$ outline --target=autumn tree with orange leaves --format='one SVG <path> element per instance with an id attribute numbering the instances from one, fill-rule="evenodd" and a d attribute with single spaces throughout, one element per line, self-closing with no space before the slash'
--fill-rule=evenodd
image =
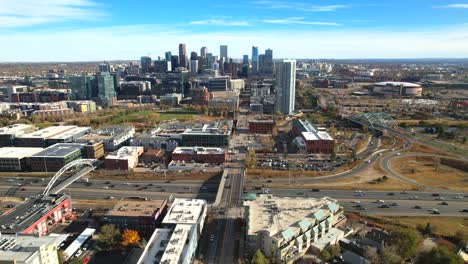
<path id="1" fill-rule="evenodd" d="M 141 239 L 141 238 L 137 231 L 129 229 L 125 229 L 121 237 L 122 238 L 121 245 L 127 247 L 127 246 L 131 246 L 138 245 Z"/>

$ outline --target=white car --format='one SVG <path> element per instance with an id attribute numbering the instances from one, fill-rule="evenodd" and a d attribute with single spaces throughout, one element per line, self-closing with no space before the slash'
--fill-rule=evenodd
<path id="1" fill-rule="evenodd" d="M 385 201 L 383 200 L 378 200 L 375 202 L 380 203 L 385 203 Z"/>

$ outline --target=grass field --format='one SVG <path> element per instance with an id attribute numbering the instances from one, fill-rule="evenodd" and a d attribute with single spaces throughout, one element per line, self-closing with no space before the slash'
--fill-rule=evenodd
<path id="1" fill-rule="evenodd" d="M 435 234 L 452 236 L 460 231 L 465 233 L 465 239 L 468 238 L 468 217 L 382 217 L 396 223 L 402 224 L 415 229 L 419 225 L 425 225 L 429 222 L 435 228 L 434 232 Z"/>
<path id="2" fill-rule="evenodd" d="M 392 168 L 398 173 L 406 177 L 416 181 L 424 185 L 435 187 L 461 191 L 468 191 L 468 173 L 454 168 L 443 165 L 439 165 L 436 171 L 433 157 L 405 157 L 394 159 L 391 163 Z"/>

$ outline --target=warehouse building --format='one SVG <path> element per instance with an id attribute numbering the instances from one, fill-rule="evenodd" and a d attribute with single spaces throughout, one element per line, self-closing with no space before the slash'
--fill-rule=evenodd
<path id="1" fill-rule="evenodd" d="M 106 156 L 104 161 L 106 169 L 111 170 L 127 170 L 135 168 L 138 164 L 138 157 L 143 154 L 145 148 L 141 147 L 137 147 L 125 146 L 114 152 Z"/>
<path id="2" fill-rule="evenodd" d="M 0 128 L 0 147 L 11 146 L 13 146 L 16 138 L 21 136 L 32 132 L 36 129 L 34 125 L 24 124 L 15 124 L 13 125 L 12 125 Z"/>
<path id="3" fill-rule="evenodd" d="M 227 157 L 227 153 L 226 149 L 222 148 L 211 147 L 177 147 L 172 153 L 172 160 L 176 161 L 180 161 L 202 163 L 214 163 L 221 164 L 225 162 Z"/>
<path id="4" fill-rule="evenodd" d="M 249 133 L 254 134 L 271 134 L 276 124 L 274 120 L 270 119 L 253 119 L 248 121 L 249 131 Z"/>
<path id="5" fill-rule="evenodd" d="M 56 143 L 63 142 L 71 142 L 89 132 L 89 128 L 80 128 L 76 126 L 54 126 L 35 131 L 21 136 L 15 139 L 15 146 L 20 147 L 45 147 L 50 146 Z"/>
<path id="6" fill-rule="evenodd" d="M 0 171 L 24 171 L 30 169 L 30 157 L 35 154 L 43 150 L 42 148 L 33 148 L 11 147 L 4 147 L 0 149 Z"/>
<path id="7" fill-rule="evenodd" d="M 335 144 L 334 140 L 327 132 L 322 129 L 318 129 L 314 126 L 308 121 L 301 120 L 296 118 L 293 122 L 292 132 L 296 137 L 294 140 L 296 146 L 305 146 L 305 150 L 309 153 L 319 153 L 330 154 L 334 152 Z"/>
<path id="8" fill-rule="evenodd" d="M 82 143 L 87 143 L 91 141 L 102 141 L 104 145 L 104 151 L 113 151 L 118 149 L 129 141 L 135 134 L 135 130 L 133 126 L 127 126 L 124 125 L 120 126 L 107 126 L 101 127 L 82 137 L 76 141 Z"/>
<path id="9" fill-rule="evenodd" d="M 31 156 L 31 169 L 34 171 L 57 171 L 67 164 L 75 160 L 82 158 L 82 144 L 78 144 L 58 143 L 47 148 Z"/>
<path id="10" fill-rule="evenodd" d="M 253 251 L 260 249 L 271 259 L 278 263 L 293 263 L 299 259 L 310 249 L 314 251 L 319 252 L 330 245 L 336 244 L 340 239 L 344 237 L 344 231 L 337 228 L 345 223 L 346 218 L 343 214 L 343 208 L 339 206 L 336 200 L 326 197 L 320 199 L 308 198 L 275 197 L 271 195 L 264 194 L 244 202 L 247 212 L 247 227 L 246 231 L 247 235 L 247 243 L 246 247 Z"/>

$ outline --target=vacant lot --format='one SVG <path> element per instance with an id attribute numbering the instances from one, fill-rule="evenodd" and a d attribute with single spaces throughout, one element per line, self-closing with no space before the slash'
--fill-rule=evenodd
<path id="1" fill-rule="evenodd" d="M 406 177 L 416 181 L 424 185 L 435 187 L 461 191 L 468 191 L 468 172 L 447 166 L 445 166 L 443 160 L 431 157 L 405 157 L 394 159 L 391 163 L 392 168 L 398 173 Z"/>
<path id="2" fill-rule="evenodd" d="M 88 174 L 88 178 L 96 179 L 121 180 L 123 181 L 128 180 L 148 181 L 155 180 L 167 180 L 171 181 L 184 180 L 197 180 L 204 181 L 217 176 L 221 176 L 221 172 L 169 172 L 164 175 L 164 173 L 148 172 L 138 172 L 116 171 L 98 170 Z"/>
<path id="3" fill-rule="evenodd" d="M 468 217 L 384 217 L 392 222 L 396 222 L 407 226 L 411 228 L 415 228 L 419 225 L 425 225 L 429 222 L 435 228 L 434 232 L 435 234 L 452 236 L 459 232 L 465 232 L 465 238 L 468 234 Z"/>

